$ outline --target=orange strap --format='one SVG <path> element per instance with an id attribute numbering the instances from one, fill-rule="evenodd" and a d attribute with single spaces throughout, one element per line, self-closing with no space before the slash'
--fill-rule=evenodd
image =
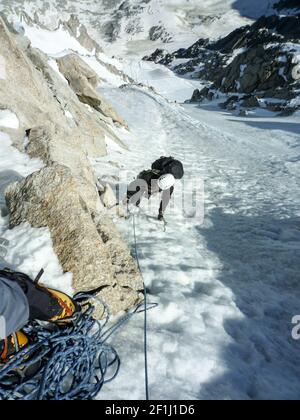
<path id="1" fill-rule="evenodd" d="M 1 355 L 1 360 L 5 361 L 7 359 L 8 351 L 8 340 L 7 337 L 4 341 L 3 339 L 4 343 L 4 349 Z"/>

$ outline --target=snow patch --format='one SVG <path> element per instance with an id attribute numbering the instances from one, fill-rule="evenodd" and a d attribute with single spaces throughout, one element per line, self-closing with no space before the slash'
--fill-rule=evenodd
<path id="1" fill-rule="evenodd" d="M 107 148 L 108 153 L 114 153 L 112 152 L 123 153 L 124 151 L 124 149 L 120 146 L 112 139 L 106 135 L 105 138 L 105 140 Z"/>
<path id="2" fill-rule="evenodd" d="M 228 65 L 230 65 L 235 59 L 235 58 L 241 54 L 245 53 L 248 49 L 249 48 L 244 47 L 243 48 L 235 49 L 232 54 L 231 56 L 226 63 Z"/>
<path id="3" fill-rule="evenodd" d="M 127 60 L 124 65 L 124 69 L 127 74 L 137 82 L 141 83 L 150 88 L 152 87 L 159 93 L 169 100 L 172 101 L 184 102 L 188 99 L 190 99 L 195 89 L 202 89 L 202 83 L 198 80 L 180 78 L 174 74 L 171 70 L 164 66 L 151 62 L 131 60 Z"/>
<path id="4" fill-rule="evenodd" d="M 68 83 L 64 76 L 60 73 L 58 65 L 55 59 L 63 57 L 72 52 L 79 54 L 84 61 L 95 71 L 103 81 L 110 85 L 118 87 L 125 83 L 122 76 L 111 70 L 110 72 L 109 65 L 115 66 L 118 71 L 123 67 L 116 59 L 111 59 L 101 52 L 95 56 L 96 50 L 91 52 L 86 49 L 60 25 L 58 29 L 53 31 L 42 29 L 37 26 L 31 26 L 24 24 L 25 34 L 30 39 L 32 46 L 39 49 L 50 56 L 48 63 L 51 67 L 61 78 L 67 85 Z"/>
<path id="5" fill-rule="evenodd" d="M 279 69 L 278 72 L 279 76 L 283 77 L 287 83 L 288 80 L 285 74 L 285 67 L 283 67 Z M 299 78 L 300 76 L 300 71 L 299 73 Z"/>
<path id="6" fill-rule="evenodd" d="M 19 129 L 19 120 L 17 116 L 12 112 L 9 110 L 0 110 L 0 127 L 2 127 L 14 129 Z"/>
<path id="7" fill-rule="evenodd" d="M 291 43 L 287 43 L 282 46 L 284 51 L 286 51 L 290 53 L 293 53 L 294 57 L 293 59 L 293 63 L 296 64 L 300 63 L 300 44 Z M 276 47 L 276 44 L 275 45 Z"/>
<path id="8" fill-rule="evenodd" d="M 290 105 L 291 107 L 295 107 L 295 108 L 300 106 L 300 95 L 298 96 L 292 100 L 291 99 Z"/>
<path id="9" fill-rule="evenodd" d="M 68 85 L 68 82 L 61 72 L 60 72 L 58 64 L 56 60 L 54 59 L 49 59 L 48 61 L 48 65 L 56 72 L 66 85 L 67 83 Z"/>
<path id="10" fill-rule="evenodd" d="M 63 52 L 65 56 L 69 50 L 73 51 L 78 53 L 82 55 L 90 55 L 91 53 L 87 50 L 73 37 L 61 26 L 57 30 L 53 31 L 42 29 L 36 26 L 30 26 L 24 23 L 25 34 L 30 40 L 34 48 L 37 48 L 47 54 L 54 56 Z"/>
<path id="11" fill-rule="evenodd" d="M 9 170 L 13 170 L 17 172 L 23 176 L 27 176 L 36 171 L 40 170 L 44 166 L 43 162 L 39 159 L 32 159 L 27 155 L 20 152 L 12 146 L 11 138 L 7 134 L 0 132 L 0 170 L 3 171 Z"/>
<path id="12" fill-rule="evenodd" d="M 33 228 L 27 223 L 19 226 L 11 230 L 6 230 L 2 236 L 9 241 L 9 245 L 5 259 L 8 264 L 18 271 L 23 272 L 35 278 L 42 267 L 45 271 L 41 282 L 45 285 L 72 295 L 74 292 L 72 286 L 72 274 L 68 273 L 64 274 L 57 257 L 53 249 L 53 245 L 50 232 L 48 228 Z"/>
<path id="13" fill-rule="evenodd" d="M 286 61 L 288 61 L 286 56 L 279 56 L 277 59 L 278 62 L 280 63 L 284 63 L 284 64 L 288 62 Z"/>
<path id="14" fill-rule="evenodd" d="M 125 83 L 124 79 L 120 75 L 109 70 L 108 66 L 104 63 L 103 64 L 99 61 L 98 61 L 96 57 L 92 56 L 82 56 L 81 58 L 95 71 L 102 81 L 102 82 L 106 82 L 106 84 L 117 87 L 119 87 Z"/>
<path id="15" fill-rule="evenodd" d="M 67 110 L 64 111 L 65 116 L 69 119 L 74 120 L 74 118 L 71 112 Z"/>

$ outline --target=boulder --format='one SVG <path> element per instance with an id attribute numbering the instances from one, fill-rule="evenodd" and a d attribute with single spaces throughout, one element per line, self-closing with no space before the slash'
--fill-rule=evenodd
<path id="1" fill-rule="evenodd" d="M 282 112 L 284 110 L 285 106 L 285 104 L 279 103 L 266 103 L 266 107 L 269 111 L 274 112 Z"/>
<path id="2" fill-rule="evenodd" d="M 261 98 L 273 98 L 275 99 L 289 101 L 293 99 L 297 96 L 295 91 L 291 90 L 289 86 L 284 86 L 286 87 L 271 89 L 267 90 L 258 94 L 257 96 Z"/>
<path id="3" fill-rule="evenodd" d="M 104 191 L 101 195 L 101 200 L 105 208 L 110 209 L 116 206 L 117 202 L 117 199 L 112 187 L 108 184 L 107 184 L 104 189 Z"/>
<path id="4" fill-rule="evenodd" d="M 143 288 L 137 266 L 131 256 L 128 249 L 111 221 L 103 215 L 95 215 L 90 212 L 84 201 L 78 192 L 78 184 L 68 168 L 57 164 L 53 164 L 26 178 L 9 186 L 6 191 L 6 201 L 10 214 L 10 224 L 11 228 L 26 222 L 35 228 L 48 227 L 51 233 L 54 249 L 65 272 L 71 272 L 73 276 L 73 286 L 75 291 L 81 291 L 93 289 L 103 286 L 100 296 L 105 302 L 113 314 L 127 310 L 140 300 L 139 290 Z"/>
<path id="5" fill-rule="evenodd" d="M 174 56 L 167 51 L 162 49 L 157 49 L 154 53 L 149 56 L 146 56 L 142 59 L 145 61 L 156 62 L 154 63 L 160 64 L 167 65 L 171 63 L 174 59 Z"/>
<path id="6" fill-rule="evenodd" d="M 260 107 L 260 104 L 258 98 L 256 96 L 252 96 L 252 95 L 243 99 L 241 106 L 245 108 L 256 108 Z"/>
<path id="7" fill-rule="evenodd" d="M 72 128 L 72 132 L 67 136 L 71 139 L 75 134 L 80 134 L 81 139 L 81 143 L 85 150 L 85 153 L 90 157 L 98 157 L 106 154 L 106 148 L 105 135 L 108 136 L 122 147 L 125 147 L 110 127 L 109 120 L 102 113 L 95 112 L 90 108 L 84 105 L 79 101 L 77 96 L 68 84 L 67 80 L 50 66 L 48 57 L 39 50 L 30 48 L 26 52 L 31 61 L 43 76 L 54 97 L 56 103 L 59 107 L 63 117 L 56 116 L 55 120 L 50 116 L 49 120 L 55 123 L 55 125 L 61 125 Z"/>
<path id="8" fill-rule="evenodd" d="M 195 90 L 191 99 L 191 102 L 203 102 L 203 100 L 207 99 L 210 101 L 212 101 L 214 99 L 215 95 L 215 93 L 207 87 L 204 87 L 201 91 L 198 89 Z"/>
<path id="9" fill-rule="evenodd" d="M 123 118 L 120 117 L 116 112 L 101 96 L 96 90 L 99 80 L 96 74 L 80 57 L 75 54 L 69 54 L 56 60 L 57 61 L 60 71 L 68 81 L 71 87 L 81 102 L 90 106 L 106 117 L 111 118 L 116 123 L 127 128 L 128 127 Z"/>
<path id="10" fill-rule="evenodd" d="M 132 257 L 128 247 L 124 242 L 120 234 L 117 230 L 111 219 L 98 214 L 93 216 L 93 219 L 99 234 L 110 256 L 112 263 L 112 270 L 118 286 L 127 289 L 131 297 L 135 293 L 134 300 L 135 298 L 135 304 L 138 297 L 135 292 L 140 292 L 143 288 L 142 280 L 135 261 Z"/>
<path id="11" fill-rule="evenodd" d="M 297 108 L 289 107 L 287 107 L 283 109 L 278 116 L 281 117 L 289 117 L 293 115 L 299 108 L 295 107 Z"/>
<path id="12" fill-rule="evenodd" d="M 242 117 L 247 117 L 249 115 L 249 111 L 245 109 L 241 109 L 239 112 L 239 116 Z"/>
<path id="13" fill-rule="evenodd" d="M 90 68 L 83 59 L 76 54 L 75 53 L 71 53 L 57 60 L 61 72 L 69 82 L 71 86 L 82 83 L 82 88 L 89 86 L 95 88 L 99 85 L 101 81 L 96 72 Z"/>
<path id="14" fill-rule="evenodd" d="M 201 93 L 199 89 L 196 89 L 193 94 L 191 100 L 192 103 L 197 103 L 202 102 L 205 98 Z"/>
<path id="15" fill-rule="evenodd" d="M 58 127 L 47 125 L 49 126 L 39 126 L 27 131 L 28 136 L 27 143 L 25 150 L 32 157 L 38 157 L 47 165 L 51 165 L 56 162 L 69 168 L 73 176 L 77 182 L 79 192 L 85 203 L 88 208 L 94 211 L 101 211 L 103 207 L 100 202 L 96 186 L 97 180 L 81 140 L 81 136 L 74 131 L 72 135 L 66 137 L 66 133 Z"/>
<path id="16" fill-rule="evenodd" d="M 219 106 L 223 109 L 226 109 L 232 111 L 237 109 L 237 106 L 239 101 L 239 97 L 237 96 L 230 96 L 225 102 L 220 104 Z"/>
<path id="17" fill-rule="evenodd" d="M 19 181 L 23 179 L 23 177 L 17 172 L 13 170 L 4 170 L 0 171 L 0 216 L 3 217 L 7 217 L 8 213 L 5 200 L 5 191 L 6 189 L 11 183 Z"/>

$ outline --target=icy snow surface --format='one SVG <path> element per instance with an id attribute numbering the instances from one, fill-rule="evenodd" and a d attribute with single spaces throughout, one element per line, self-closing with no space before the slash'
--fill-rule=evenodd
<path id="1" fill-rule="evenodd" d="M 14 129 L 18 129 L 19 127 L 19 122 L 18 118 L 15 114 L 8 110 L 0 110 L 0 127 L 2 127 Z"/>
<path id="2" fill-rule="evenodd" d="M 183 107 L 170 103 L 147 89 L 129 87 L 121 89 L 106 89 L 101 91 L 128 121 L 132 131 L 131 135 L 123 131 L 123 140 L 128 142 L 132 152 L 112 151 L 103 164 L 103 158 L 95 167 L 99 176 L 108 173 L 120 177 L 123 184 L 134 176 L 159 156 L 171 154 L 183 160 L 188 176 L 205 181 L 205 221 L 184 218 L 178 206 L 178 196 L 174 196 L 175 210 L 169 210 L 167 217 L 169 223 L 166 234 L 160 224 L 153 219 L 157 215 L 158 201 L 154 212 L 149 212 L 146 201 L 138 221 L 138 248 L 146 284 L 150 291 L 149 299 L 159 303 L 159 308 L 149 314 L 150 395 L 154 399 L 255 399 L 298 398 L 300 394 L 299 342 L 291 340 L 292 317 L 300 312 L 299 261 L 300 256 L 299 189 L 300 160 L 299 141 L 299 117 L 284 119 L 261 117 L 243 119 L 219 112 L 217 108 L 200 108 L 189 105 Z M 118 399 L 144 398 L 143 385 L 143 321 L 141 317 L 136 319 L 115 338 L 114 343 L 120 352 L 123 363 L 120 376 L 102 392 L 101 398 Z M 133 245 L 132 223 L 127 221 L 117 221 L 129 244 Z M 109 161 L 122 162 L 122 171 L 110 165 Z"/>

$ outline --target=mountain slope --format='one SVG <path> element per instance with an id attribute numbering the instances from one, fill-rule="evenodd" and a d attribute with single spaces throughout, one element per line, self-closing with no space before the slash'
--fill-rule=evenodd
<path id="1" fill-rule="evenodd" d="M 69 0 L 65 1 L 53 0 L 47 2 L 31 0 L 1 0 L 0 7 L 7 15 L 20 15 L 24 12 L 36 21 L 41 23 L 51 29 L 55 29 L 61 20 L 68 20 L 72 14 L 76 15 L 86 26 L 96 40 L 100 40 L 114 55 L 126 52 L 135 54 L 142 53 L 153 48 L 153 44 L 169 44 L 173 50 L 180 46 L 187 46 L 195 41 L 200 37 L 216 38 L 226 35 L 234 29 L 262 15 L 271 13 L 274 1 L 264 0 L 247 1 L 243 0 L 207 0 L 203 1 L 193 0 L 103 0 L 95 2 L 91 1 Z"/>
<path id="2" fill-rule="evenodd" d="M 260 16 L 268 2 L 234 1 L 190 1 L 191 8 L 182 0 L 160 2 L 164 7 L 161 15 L 172 30 L 173 42 L 150 41 L 148 31 L 157 21 L 157 15 L 152 14 L 154 1 L 128 1 L 119 11 L 121 1 L 78 2 L 62 1 L 28 2 L 33 20 L 25 17 L 22 26 L 33 45 L 47 52 L 45 68 L 70 90 L 59 64 L 74 51 L 96 72 L 100 82 L 97 91 L 129 125 L 130 132 L 109 122 L 109 135 L 119 137 L 129 149 L 121 148 L 105 136 L 108 155 L 89 159 L 97 176 L 123 187 L 161 155 L 174 155 L 183 161 L 187 173 L 183 184 L 177 183 L 174 198 L 165 216 L 168 222 L 166 233 L 156 218 L 159 205 L 159 197 L 143 202 L 137 221 L 138 252 L 150 300 L 158 303 L 158 307 L 149 312 L 149 365 L 151 398 L 163 400 L 202 399 L 298 399 L 300 394 L 300 369 L 299 342 L 291 339 L 292 319 L 299 311 L 299 261 L 300 257 L 299 196 L 300 162 L 299 115 L 279 119 L 268 113 L 256 117 L 237 117 L 219 110 L 213 102 L 180 105 L 173 101 L 188 98 L 194 88 L 203 84 L 201 79 L 190 79 L 153 62 L 141 62 L 135 56 L 128 60 L 128 52 L 139 54 L 162 44 L 172 51 L 200 40 L 193 27 L 201 21 L 199 32 L 216 39 L 197 43 L 197 48 L 182 49 L 183 55 L 196 53 L 195 57 L 177 58 L 172 65 L 184 67 L 204 49 L 209 53 L 231 58 L 227 65 L 240 70 L 235 61 L 243 52 L 231 44 L 237 39 L 245 50 L 251 41 L 241 29 L 224 41 L 223 37 L 236 28 L 252 22 L 254 7 Z M 27 224 L 12 230 L 8 230 L 8 218 L 6 213 L 0 216 L 0 233 L 11 241 L 5 262 L 35 275 L 43 265 L 52 284 L 61 282 L 71 288 L 71 279 L 68 274 L 62 275 L 62 270 L 53 253 L 51 238 L 47 229 L 32 229 Z M 143 317 L 137 315 L 127 327 L 111 338 L 121 357 L 122 367 L 116 380 L 105 385 L 99 399 L 144 399 Z M 5 170 L 13 168 L 25 176 L 39 168 L 39 163 L 19 154 L 1 132 L 0 137 L 0 161 Z M 130 247 L 134 246 L 133 227 L 131 221 L 115 219 Z M 183 212 L 182 197 L 187 190 L 201 207 L 195 218 L 189 203 Z M 109 241 L 107 247 L 113 254 L 117 275 L 122 275 L 122 262 L 114 241 Z M 11 9 L 11 18 L 16 19 L 16 4 L 24 12 L 23 1 L 10 0 L 4 3 Z M 0 114 L 0 120 L 12 129 L 16 122 L 9 113 Z M 71 12 L 80 15 L 79 24 L 72 25 L 71 36 L 67 25 Z M 136 20 L 144 28 L 142 32 L 127 31 L 126 24 Z M 80 37 L 83 21 L 89 33 L 96 36 L 98 47 L 85 35 Z M 125 57 L 122 62 L 108 58 L 100 48 Z M 144 83 L 140 87 L 122 73 L 123 68 L 131 70 L 130 76 Z M 104 240 L 114 228 L 109 224 L 101 232 Z M 117 30 L 115 40 L 109 44 L 111 33 L 104 25 Z M 209 46 L 217 44 L 220 50 L 230 47 L 228 52 L 212 50 Z M 0 80 L 6 72 L 0 57 Z M 173 20 L 183 11 L 183 24 Z M 66 136 L 67 140 L 73 145 L 73 136 Z M 119 14 L 115 27 L 115 10 Z M 68 68 L 69 85 L 73 85 Z M 200 18 L 192 7 L 198 7 Z M 219 89 L 218 95 L 228 95 Z M 66 22 L 60 25 L 59 16 Z"/>
<path id="3" fill-rule="evenodd" d="M 234 95 L 226 102 L 225 107 L 236 108 L 239 101 L 247 107 L 254 108 L 262 105 L 276 111 L 291 112 L 298 109 L 300 105 L 298 98 L 300 91 L 300 14 L 289 16 L 276 16 L 262 17 L 253 24 L 236 29 L 226 37 L 214 42 L 208 39 L 201 39 L 187 49 L 182 48 L 172 54 L 159 49 L 144 59 L 165 65 L 174 70 L 179 75 L 213 83 L 201 91 L 197 90 L 194 94 L 192 100 L 198 102 L 219 97 L 224 93 Z"/>

